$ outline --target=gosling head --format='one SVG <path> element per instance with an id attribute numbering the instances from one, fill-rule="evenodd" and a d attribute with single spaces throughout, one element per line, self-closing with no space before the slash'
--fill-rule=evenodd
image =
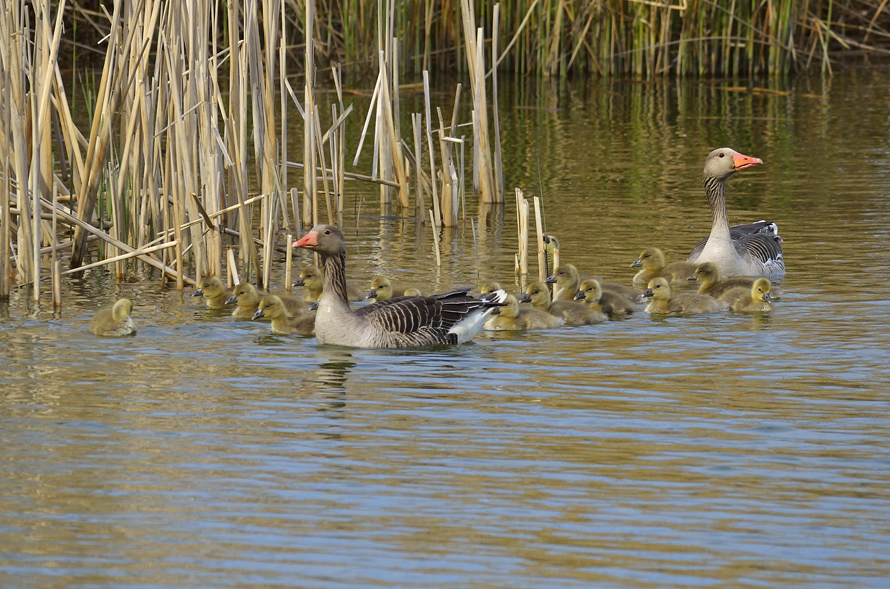
<path id="1" fill-rule="evenodd" d="M 646 269 L 661 268 L 664 266 L 664 256 L 663 251 L 656 247 L 648 247 L 642 251 L 639 257 L 631 265 L 631 267 L 642 267 Z"/>
<path id="2" fill-rule="evenodd" d="M 652 298 L 656 300 L 669 300 L 671 296 L 671 289 L 667 280 L 660 277 L 652 280 L 648 283 L 648 287 L 643 296 L 647 298 Z"/>
<path id="3" fill-rule="evenodd" d="M 768 303 L 771 302 L 771 282 L 765 278 L 758 278 L 752 286 L 752 299 Z"/>
<path id="4" fill-rule="evenodd" d="M 579 290 L 574 297 L 575 300 L 582 300 L 586 303 L 590 304 L 599 303 L 602 296 L 602 287 L 598 279 L 589 279 L 581 283 Z"/>
<path id="5" fill-rule="evenodd" d="M 393 297 L 393 292 L 392 286 L 390 280 L 384 277 L 377 277 L 372 280 L 371 289 L 366 296 L 366 300 L 382 301 Z"/>

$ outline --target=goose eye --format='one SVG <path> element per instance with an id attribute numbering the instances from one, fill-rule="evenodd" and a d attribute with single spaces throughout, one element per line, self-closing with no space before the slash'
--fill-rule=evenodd
<path id="1" fill-rule="evenodd" d="M 332 232 L 328 229 L 326 229 L 324 233 L 326 235 L 330 235 L 331 233 Z"/>
<path id="2" fill-rule="evenodd" d="M 725 154 L 722 152 L 721 152 L 717 155 L 721 158 L 723 158 Z"/>

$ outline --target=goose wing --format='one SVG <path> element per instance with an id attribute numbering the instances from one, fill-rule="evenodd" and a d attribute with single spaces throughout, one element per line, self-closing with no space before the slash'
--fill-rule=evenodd
<path id="1" fill-rule="evenodd" d="M 456 325 L 474 313 L 496 307 L 502 304 L 502 298 L 494 293 L 477 298 L 468 295 L 469 288 L 426 297 L 416 296 L 398 297 L 356 309 L 355 314 L 364 317 L 373 324 L 376 330 L 386 333 L 398 347 L 409 347 L 439 344 L 456 344 L 459 336 L 451 331 Z"/>
<path id="2" fill-rule="evenodd" d="M 784 263 L 780 236 L 766 233 L 754 233 L 734 241 L 736 250 L 742 257 L 749 257 L 763 264 L 764 267 L 768 273 L 774 273 L 781 270 L 784 273 Z"/>
<path id="3" fill-rule="evenodd" d="M 763 235 L 774 236 L 780 240 L 776 223 L 764 220 L 746 224 L 735 225 L 730 228 L 730 236 L 734 243 L 751 235 Z M 708 236 L 699 241 L 689 254 L 687 261 L 695 261 L 704 249 L 708 241 Z"/>

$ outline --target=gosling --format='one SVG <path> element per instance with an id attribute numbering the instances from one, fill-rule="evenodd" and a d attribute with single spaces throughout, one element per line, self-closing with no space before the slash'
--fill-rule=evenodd
<path id="1" fill-rule="evenodd" d="M 659 277 L 650 281 L 645 296 L 652 297 L 645 310 L 651 314 L 689 314 L 714 313 L 727 310 L 729 306 L 727 302 L 717 300 L 712 297 L 695 293 L 683 293 L 676 295 L 672 295 L 670 283 L 665 278 Z"/>
<path id="2" fill-rule="evenodd" d="M 124 336 L 136 333 L 136 325 L 130 315 L 132 311 L 133 305 L 132 301 L 126 298 L 122 298 L 115 302 L 113 306 L 99 310 L 92 319 L 89 326 L 89 331 L 95 335 L 100 336 Z"/>

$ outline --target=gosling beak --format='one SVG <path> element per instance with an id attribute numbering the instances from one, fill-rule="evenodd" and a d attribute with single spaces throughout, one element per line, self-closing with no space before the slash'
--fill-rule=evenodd
<path id="1" fill-rule="evenodd" d="M 632 263 L 631 263 L 630 267 L 641 267 L 642 265 L 642 260 L 643 259 L 639 258 Z"/>
<path id="2" fill-rule="evenodd" d="M 314 249 L 318 246 L 317 239 L 318 235 L 316 231 L 311 231 L 303 237 L 297 241 L 292 244 L 294 248 Z"/>
<path id="3" fill-rule="evenodd" d="M 734 165 L 734 170 L 737 171 L 758 165 L 763 164 L 762 159 L 748 156 L 736 152 L 732 154 Z"/>
<path id="4" fill-rule="evenodd" d="M 556 274 L 553 274 L 549 276 L 543 281 L 546 283 L 556 283 L 557 279 Z"/>
<path id="5" fill-rule="evenodd" d="M 581 300 L 585 298 L 585 294 L 583 290 L 580 290 L 574 295 L 573 300 Z"/>
<path id="6" fill-rule="evenodd" d="M 305 283 L 303 278 L 298 278 L 293 284 L 292 286 L 305 286 Z"/>
<path id="7" fill-rule="evenodd" d="M 649 289 L 647 289 L 642 295 L 643 298 L 650 298 L 654 296 L 654 294 L 651 288 Z"/>
<path id="8" fill-rule="evenodd" d="M 235 295 L 231 295 L 225 302 L 225 304 L 235 304 L 237 301 L 237 296 Z"/>
<path id="9" fill-rule="evenodd" d="M 365 300 L 372 300 L 376 299 L 376 294 L 377 296 L 376 290 L 372 289 L 365 297 Z"/>
<path id="10" fill-rule="evenodd" d="M 254 320 L 265 317 L 262 309 L 258 309 L 251 318 Z"/>
<path id="11" fill-rule="evenodd" d="M 771 298 L 772 300 L 771 293 L 767 292 L 763 294 L 762 300 L 765 302 L 771 302 Z"/>
<path id="12" fill-rule="evenodd" d="M 195 297 L 204 295 L 203 294 L 203 290 L 199 288 L 194 292 L 192 296 Z"/>
<path id="13" fill-rule="evenodd" d="M 531 300 L 531 296 L 526 293 L 522 293 L 518 298 L 518 302 L 522 303 L 525 302 L 530 302 Z"/>

